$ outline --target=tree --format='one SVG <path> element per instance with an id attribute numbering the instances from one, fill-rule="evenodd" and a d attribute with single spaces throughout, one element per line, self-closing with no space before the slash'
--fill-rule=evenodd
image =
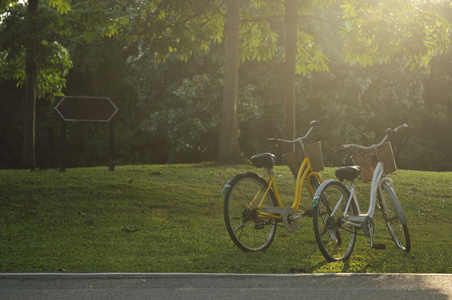
<path id="1" fill-rule="evenodd" d="M 297 47 L 298 15 L 299 4 L 297 0 L 287 0 L 285 4 L 285 13 L 284 17 L 285 27 L 285 46 L 284 79 L 284 119 L 285 129 L 284 138 L 291 140 L 295 139 L 295 118 L 296 120 L 295 111 L 296 113 L 295 104 L 295 78 L 296 56 Z M 293 148 L 293 145 L 287 145 L 286 143 L 284 152 L 289 152 L 290 148 Z"/>
<path id="2" fill-rule="evenodd" d="M 239 144 L 237 113 L 237 93 L 238 75 L 239 53 L 239 35 L 240 13 L 240 0 L 227 0 L 226 32 L 225 51 L 224 83 L 223 86 L 223 103 L 222 116 L 221 131 L 218 162 L 223 163 L 238 162 L 241 158 Z"/>
<path id="3" fill-rule="evenodd" d="M 27 9 L 16 1 L 2 1 L 3 22 L 0 26 L 1 30 L 0 42 L 2 46 L 2 53 L 1 76 L 8 79 L 14 78 L 21 84 L 26 83 L 25 107 L 23 137 L 22 167 L 32 169 L 36 168 L 35 151 L 35 117 L 37 92 L 41 95 L 48 93 L 58 93 L 64 84 L 61 76 L 66 75 L 70 64 L 67 53 L 61 45 L 49 38 L 50 32 L 59 26 L 52 10 L 43 9 L 42 14 L 38 14 L 39 6 L 39 0 L 29 0 Z M 52 0 L 48 3 L 62 13 L 67 12 L 68 4 L 65 0 Z"/>
<path id="4" fill-rule="evenodd" d="M 0 76 L 6 79 L 13 79 L 26 86 L 23 138 L 22 167 L 32 169 L 36 168 L 35 141 L 35 127 L 36 97 L 53 99 L 54 95 L 61 95 L 61 91 L 65 84 L 65 78 L 71 65 L 67 50 L 61 45 L 61 41 L 68 41 L 71 34 L 82 34 L 84 42 L 91 42 L 96 36 L 111 37 L 117 32 L 118 24 L 116 20 L 102 19 L 108 11 L 98 11 L 104 7 L 97 3 L 97 9 L 89 12 L 97 13 L 95 18 L 89 19 L 82 23 L 76 16 L 68 14 L 71 8 L 71 0 L 49 0 L 45 1 L 31 0 L 22 5 L 18 0 L 10 0 L 2 2 L 1 8 L 0 41 L 1 48 L 0 69 Z M 83 4 L 82 0 L 76 4 Z M 61 18 L 64 14 L 67 18 Z M 102 26 L 104 30 L 98 30 Z"/>
<path id="5" fill-rule="evenodd" d="M 34 45 L 25 46 L 25 60 L 26 86 L 25 108 L 24 125 L 24 133 L 22 157 L 22 167 L 33 169 L 36 167 L 35 150 L 35 121 L 36 103 L 37 81 L 38 66 L 37 61 L 37 52 Z M 31 19 L 34 19 L 38 8 L 38 0 L 29 1 L 28 11 Z"/>

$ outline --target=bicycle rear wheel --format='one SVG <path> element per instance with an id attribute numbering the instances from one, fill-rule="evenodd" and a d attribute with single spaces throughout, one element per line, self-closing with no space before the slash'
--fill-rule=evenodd
<path id="1" fill-rule="evenodd" d="M 331 262 L 345 260 L 349 258 L 353 250 L 356 239 L 356 228 L 346 224 L 345 217 L 349 215 L 353 215 L 357 214 L 356 202 L 352 201 L 346 214 L 343 214 L 350 196 L 350 191 L 340 182 L 335 180 L 331 180 L 322 185 L 316 194 L 319 200 L 318 206 L 314 207 L 313 226 L 317 244 L 321 252 L 326 259 Z"/>
<path id="2" fill-rule="evenodd" d="M 276 233 L 276 220 L 272 218 L 264 218 L 260 216 L 258 207 L 261 201 L 264 201 L 260 208 L 277 206 L 277 202 L 271 189 L 263 200 L 263 195 L 267 188 L 268 184 L 263 178 L 254 173 L 244 173 L 236 176 L 229 182 L 230 187 L 225 195 L 224 204 L 224 218 L 228 233 L 235 244 L 243 251 L 259 251 L 268 248 L 271 244 Z"/>
<path id="3" fill-rule="evenodd" d="M 396 195 L 394 191 L 391 186 L 387 182 L 383 182 L 380 187 L 382 187 L 381 192 L 379 190 L 378 196 L 381 209 L 384 219 L 390 234 L 392 237 L 396 245 L 401 249 L 408 252 L 411 250 L 411 245 L 409 233 L 404 212 Z"/>

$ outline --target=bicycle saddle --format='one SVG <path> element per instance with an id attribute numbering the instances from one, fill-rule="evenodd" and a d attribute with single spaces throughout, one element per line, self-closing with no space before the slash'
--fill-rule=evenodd
<path id="1" fill-rule="evenodd" d="M 335 172 L 336 177 L 341 181 L 345 180 L 352 181 L 356 179 L 360 174 L 361 168 L 358 166 L 345 166 L 347 167 L 342 167 L 337 169 Z"/>
<path id="2" fill-rule="evenodd" d="M 271 169 L 276 163 L 276 157 L 274 154 L 268 153 L 261 153 L 263 154 L 258 154 L 251 157 L 251 161 L 255 167 L 260 168 L 264 167 L 265 168 L 269 168 Z"/>

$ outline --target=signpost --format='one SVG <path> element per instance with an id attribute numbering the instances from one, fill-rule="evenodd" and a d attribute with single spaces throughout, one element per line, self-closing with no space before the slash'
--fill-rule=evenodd
<path id="1" fill-rule="evenodd" d="M 61 100 L 55 107 L 57 114 L 61 120 L 60 143 L 60 170 L 65 172 L 66 158 L 66 122 L 70 121 L 81 122 L 100 122 L 109 123 L 109 133 L 110 157 L 109 170 L 114 172 L 114 165 L 113 161 L 114 155 L 114 124 L 113 120 L 118 111 L 118 109 L 110 99 L 105 97 L 80 97 L 64 96 Z"/>

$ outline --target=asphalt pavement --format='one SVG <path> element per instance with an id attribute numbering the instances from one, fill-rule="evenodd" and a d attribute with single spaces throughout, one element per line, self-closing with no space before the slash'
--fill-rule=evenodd
<path id="1" fill-rule="evenodd" d="M 212 274 L 178 273 L 77 273 L 60 272 L 56 273 L 0 273 L 0 299 L 106 299 L 110 300 L 121 299 L 245 299 L 361 299 L 392 299 L 401 300 L 405 299 L 414 300 L 452 299 L 452 274 L 373 274 L 369 273 L 301 274 Z"/>

